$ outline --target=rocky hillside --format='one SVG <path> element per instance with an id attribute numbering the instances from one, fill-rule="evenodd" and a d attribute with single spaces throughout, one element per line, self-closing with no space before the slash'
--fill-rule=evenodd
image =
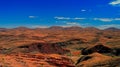
<path id="1" fill-rule="evenodd" d="M 0 66 L 3 67 L 59 67 L 57 66 L 62 67 L 75 67 L 72 61 L 73 60 L 71 60 L 68 58 L 60 55 L 52 54 L 24 54 L 19 53 L 15 54 L 5 55 L 0 55 Z"/>
<path id="2" fill-rule="evenodd" d="M 13 28 L 13 29 L 0 28 L 0 65 L 4 67 L 4 66 L 13 67 L 47 67 L 45 66 L 52 67 L 76 67 L 74 66 L 81 67 L 99 67 L 100 65 L 104 67 L 110 67 L 112 62 L 114 64 L 113 67 L 119 66 L 119 62 L 120 50 L 120 30 L 115 28 L 110 28 L 103 30 L 98 29 L 93 27 L 89 27 L 85 28 L 79 27 L 73 26 L 75 27 L 66 27 L 52 26 L 54 27 L 46 28 L 38 28 L 32 29 L 24 27 Z M 17 66 L 14 65 L 17 64 Z"/>

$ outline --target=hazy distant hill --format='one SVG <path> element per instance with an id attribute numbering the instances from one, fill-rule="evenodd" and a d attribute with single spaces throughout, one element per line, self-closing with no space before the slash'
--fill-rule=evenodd
<path id="1" fill-rule="evenodd" d="M 113 27 L 111 27 L 104 30 L 113 31 L 120 31 L 120 29 Z"/>

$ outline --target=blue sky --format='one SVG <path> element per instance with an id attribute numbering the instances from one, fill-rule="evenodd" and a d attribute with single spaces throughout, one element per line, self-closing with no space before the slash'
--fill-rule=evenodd
<path id="1" fill-rule="evenodd" d="M 32 27 L 30 28 L 41 27 L 58 26 L 62 26 L 66 27 L 69 26 L 78 26 L 87 27 L 91 27 L 91 26 L 103 29 L 106 28 L 111 27 L 115 27 L 120 28 L 120 0 L 1 0 L 0 3 L 0 27 L 12 28 L 21 26 Z"/>

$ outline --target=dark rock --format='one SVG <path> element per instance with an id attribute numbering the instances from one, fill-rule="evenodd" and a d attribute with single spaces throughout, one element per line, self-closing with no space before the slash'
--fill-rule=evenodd
<path id="1" fill-rule="evenodd" d="M 52 54 L 64 54 L 70 51 L 68 50 L 66 50 L 62 48 L 62 47 L 55 43 L 34 43 L 30 44 L 21 46 L 18 46 L 15 50 L 14 48 L 14 52 L 16 49 L 19 49 L 18 53 L 19 51 L 22 52 L 20 51 L 24 52 L 28 52 L 26 53 L 31 52 L 32 52 L 36 51 L 41 53 Z M 23 49 L 23 50 L 22 51 L 22 49 Z M 16 52 L 17 52 L 17 51 L 16 50 Z"/>
<path id="2" fill-rule="evenodd" d="M 82 57 L 78 59 L 76 64 L 75 65 L 79 64 L 79 63 L 87 60 L 93 58 L 90 56 L 82 56 Z"/>
<path id="3" fill-rule="evenodd" d="M 101 44 L 96 45 L 91 47 L 84 48 L 81 52 L 84 56 L 85 55 L 91 54 L 95 52 L 102 53 L 111 53 L 112 51 L 112 49 L 108 47 Z"/>

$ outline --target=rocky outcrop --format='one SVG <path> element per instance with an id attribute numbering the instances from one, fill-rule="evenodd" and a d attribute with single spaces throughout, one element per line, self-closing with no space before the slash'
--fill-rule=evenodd
<path id="1" fill-rule="evenodd" d="M 19 46 L 11 52 L 20 52 L 27 53 L 34 52 L 38 52 L 48 54 L 64 54 L 70 51 L 66 49 L 64 49 L 60 46 L 58 44 L 52 43 L 34 43 L 30 44 L 21 46 Z"/>
<path id="2" fill-rule="evenodd" d="M 85 48 L 80 52 L 84 55 L 86 55 L 91 54 L 95 52 L 102 53 L 111 53 L 112 51 L 112 49 L 108 47 L 101 44 L 96 45 L 91 47 Z"/>
<path id="3" fill-rule="evenodd" d="M 93 65 L 96 64 L 96 62 L 99 62 L 102 61 L 103 62 L 103 60 L 107 60 L 110 59 L 111 57 L 108 56 L 104 56 L 104 55 L 98 53 L 94 53 L 89 55 L 86 55 L 79 58 L 76 64 L 77 67 L 90 67 L 90 66 L 92 67 L 91 65 Z M 104 57 L 105 59 L 103 59 Z M 102 59 L 103 59 L 103 60 Z M 89 66 L 90 65 L 90 66 Z"/>
<path id="4" fill-rule="evenodd" d="M 120 58 L 113 58 L 109 56 L 103 55 L 98 53 L 94 53 L 92 54 L 83 56 L 80 58 L 78 60 L 76 64 L 76 67 L 119 67 L 120 66 L 119 62 L 120 64 Z"/>
<path id="5" fill-rule="evenodd" d="M 81 54 L 84 55 L 88 55 L 96 52 L 101 53 L 109 53 L 110 55 L 114 55 L 119 56 L 120 54 L 120 48 L 114 48 L 106 46 L 101 44 L 97 44 L 97 45 L 89 47 L 82 49 Z"/>

